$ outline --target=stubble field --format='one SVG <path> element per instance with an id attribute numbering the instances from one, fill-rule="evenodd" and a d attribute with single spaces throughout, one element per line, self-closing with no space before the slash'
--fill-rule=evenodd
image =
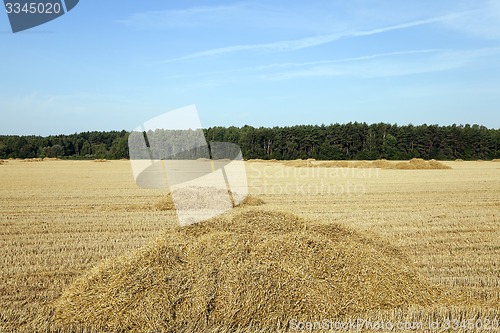
<path id="1" fill-rule="evenodd" d="M 286 166 L 278 162 L 255 161 L 246 163 L 250 193 L 266 202 L 258 209 L 269 212 L 288 212 L 310 221 L 340 224 L 368 238 L 377 239 L 395 248 L 407 258 L 416 275 L 421 276 L 443 292 L 442 300 L 429 306 L 413 305 L 391 309 L 374 309 L 357 315 L 363 319 L 412 322 L 459 320 L 491 321 L 489 332 L 497 330 L 500 311 L 500 162 L 442 162 L 452 169 L 434 170 L 407 170 L 370 168 L 304 167 Z M 53 330 L 54 303 L 72 282 L 104 260 L 133 253 L 162 233 L 176 226 L 176 211 L 159 209 L 158 204 L 166 195 L 165 191 L 141 189 L 134 184 L 129 161 L 115 161 L 99 163 L 92 161 L 54 161 L 30 162 L 9 160 L 0 165 L 0 332 L 28 332 Z M 451 331 L 472 331 L 465 327 L 452 327 Z M 242 207 L 245 212 L 253 211 L 255 207 Z"/>

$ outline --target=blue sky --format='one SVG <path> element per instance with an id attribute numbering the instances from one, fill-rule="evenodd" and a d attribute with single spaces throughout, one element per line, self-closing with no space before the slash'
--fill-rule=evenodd
<path id="1" fill-rule="evenodd" d="M 73 10 L 60 18 L 25 32 L 12 34 L 4 8 L 0 8 L 0 134 L 30 134 L 43 135 L 98 130 L 130 130 L 152 117 L 189 104 L 196 104 L 203 126 L 284 126 L 298 124 L 346 123 L 351 121 L 408 124 L 454 124 L 476 123 L 493 128 L 500 128 L 500 1 L 472 0 L 354 1 L 182 1 L 82 0 Z"/>

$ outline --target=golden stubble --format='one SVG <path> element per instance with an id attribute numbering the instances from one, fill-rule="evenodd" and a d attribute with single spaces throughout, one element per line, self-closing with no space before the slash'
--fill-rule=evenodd
<path id="1" fill-rule="evenodd" d="M 445 291 L 450 303 L 388 310 L 373 311 L 362 314 L 368 318 L 391 319 L 414 319 L 479 316 L 492 319 L 498 314 L 500 301 L 500 240 L 498 234 L 500 223 L 500 170 L 495 162 L 441 162 L 453 169 L 419 170 L 344 168 L 317 166 L 313 168 L 289 166 L 274 162 L 246 163 L 251 196 L 266 202 L 258 208 L 268 211 L 285 211 L 309 220 L 339 224 L 356 231 L 368 238 L 372 235 L 390 244 L 407 257 L 415 272 Z M 70 284 L 104 260 L 133 253 L 176 225 L 175 211 L 158 209 L 157 204 L 167 195 L 165 191 L 140 189 L 134 184 L 129 161 L 111 161 L 103 164 L 90 161 L 47 161 L 32 163 L 8 160 L 0 166 L 0 245 L 3 255 L 0 259 L 0 331 L 40 331 L 52 328 L 53 304 Z"/>

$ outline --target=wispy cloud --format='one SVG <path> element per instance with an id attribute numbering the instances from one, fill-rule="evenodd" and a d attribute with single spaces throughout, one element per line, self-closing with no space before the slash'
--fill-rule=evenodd
<path id="1" fill-rule="evenodd" d="M 152 11 L 137 13 L 127 18 L 116 21 L 118 23 L 142 30 L 155 29 L 182 29 L 194 27 L 198 27 L 211 22 L 216 22 L 222 17 L 232 17 L 245 10 L 245 5 L 241 4 L 235 4 L 231 5 L 207 6 L 190 7 L 192 8 L 174 10 Z"/>
<path id="2" fill-rule="evenodd" d="M 374 35 L 392 31 L 410 28 L 454 19 L 465 13 L 453 13 L 446 15 L 399 24 L 367 30 L 355 31 L 348 31 L 325 35 L 308 37 L 300 39 L 271 42 L 272 43 L 247 44 L 217 48 L 207 50 L 193 53 L 183 56 L 165 60 L 164 63 L 193 59 L 225 54 L 246 51 L 281 52 L 293 51 L 322 45 L 334 42 L 343 38 L 348 38 Z"/>
<path id="3" fill-rule="evenodd" d="M 475 10 L 468 11 L 465 15 L 461 15 L 447 21 L 443 22 L 445 27 L 464 33 L 468 35 L 487 39 L 500 40 L 500 1 L 496 0 L 488 0 L 480 7 Z"/>
<path id="4" fill-rule="evenodd" d="M 260 70 L 264 70 L 282 68 L 291 68 L 321 65 L 339 63 L 359 61 L 368 60 L 378 58 L 391 56 L 410 55 L 417 54 L 434 53 L 447 50 L 443 49 L 424 49 L 422 50 L 415 50 L 401 51 L 382 53 L 375 54 L 363 56 L 340 59 L 330 60 L 326 60 L 306 62 L 302 62 L 298 63 L 296 62 L 276 63 L 262 66 L 258 66 L 256 69 Z"/>
<path id="5" fill-rule="evenodd" d="M 500 54 L 500 48 L 481 48 L 483 49 L 465 50 L 451 50 L 433 49 L 384 53 L 358 57 L 337 60 L 303 63 L 283 64 L 284 67 L 305 67 L 307 68 L 282 71 L 272 73 L 260 76 L 265 79 L 278 80 L 311 77 L 342 76 L 346 76 L 366 78 L 402 76 L 444 71 L 460 68 L 477 61 L 478 59 L 490 56 L 496 56 Z M 277 68 L 281 65 L 277 64 L 267 68 Z M 417 57 L 411 57 L 411 55 L 420 55 Z"/>

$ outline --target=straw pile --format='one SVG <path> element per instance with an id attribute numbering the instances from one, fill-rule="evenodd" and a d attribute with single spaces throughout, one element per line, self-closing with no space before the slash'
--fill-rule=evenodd
<path id="1" fill-rule="evenodd" d="M 105 162 L 110 162 L 106 159 L 94 159 L 94 162 L 102 163 Z"/>
<path id="2" fill-rule="evenodd" d="M 155 204 L 154 208 L 157 210 L 164 211 L 179 209 L 191 209 L 195 207 L 199 209 L 217 207 L 220 203 L 220 199 L 226 197 L 231 193 L 227 190 L 208 187 L 202 190 L 199 188 L 188 188 L 177 189 L 173 191 L 177 202 L 177 208 L 173 201 L 172 193 L 169 193 Z M 258 206 L 264 204 L 263 200 L 259 198 L 248 195 L 237 205 L 232 204 L 233 207 L 240 206 Z"/>
<path id="3" fill-rule="evenodd" d="M 239 204 L 234 207 L 256 206 L 259 206 L 265 204 L 264 200 L 263 200 L 260 198 L 249 195 L 247 195 Z"/>
<path id="4" fill-rule="evenodd" d="M 413 159 L 412 159 L 408 162 L 402 162 L 396 163 L 392 169 L 399 169 L 414 170 L 437 169 L 450 169 L 452 168 L 442 163 L 435 160 L 432 160 L 428 161 L 421 159 L 415 158 Z"/>
<path id="5" fill-rule="evenodd" d="M 500 159 L 493 159 L 492 162 L 500 162 Z"/>
<path id="6" fill-rule="evenodd" d="M 282 165 L 293 167 L 313 167 L 336 168 L 369 168 L 392 169 L 412 170 L 447 169 L 452 169 L 448 166 L 435 160 L 426 161 L 426 160 L 418 158 L 414 158 L 409 161 L 401 162 L 390 162 L 384 159 L 372 161 L 325 161 L 303 160 L 284 161 Z"/>
<path id="7" fill-rule="evenodd" d="M 311 222 L 285 213 L 241 210 L 183 228 L 172 229 L 130 257 L 122 257 L 102 263 L 74 282 L 54 304 L 54 322 L 58 328 L 75 330 L 92 329 L 107 331 L 158 332 L 275 331 L 287 328 L 291 318 L 316 320 L 363 313 L 368 310 L 393 308 L 411 304 L 427 306 L 436 300 L 438 292 L 418 276 L 399 253 L 382 242 L 361 235 L 340 225 Z"/>
<path id="8" fill-rule="evenodd" d="M 266 160 L 260 159 L 249 159 L 248 162 L 253 163 L 277 163 L 282 162 L 281 160 L 273 159 Z"/>

